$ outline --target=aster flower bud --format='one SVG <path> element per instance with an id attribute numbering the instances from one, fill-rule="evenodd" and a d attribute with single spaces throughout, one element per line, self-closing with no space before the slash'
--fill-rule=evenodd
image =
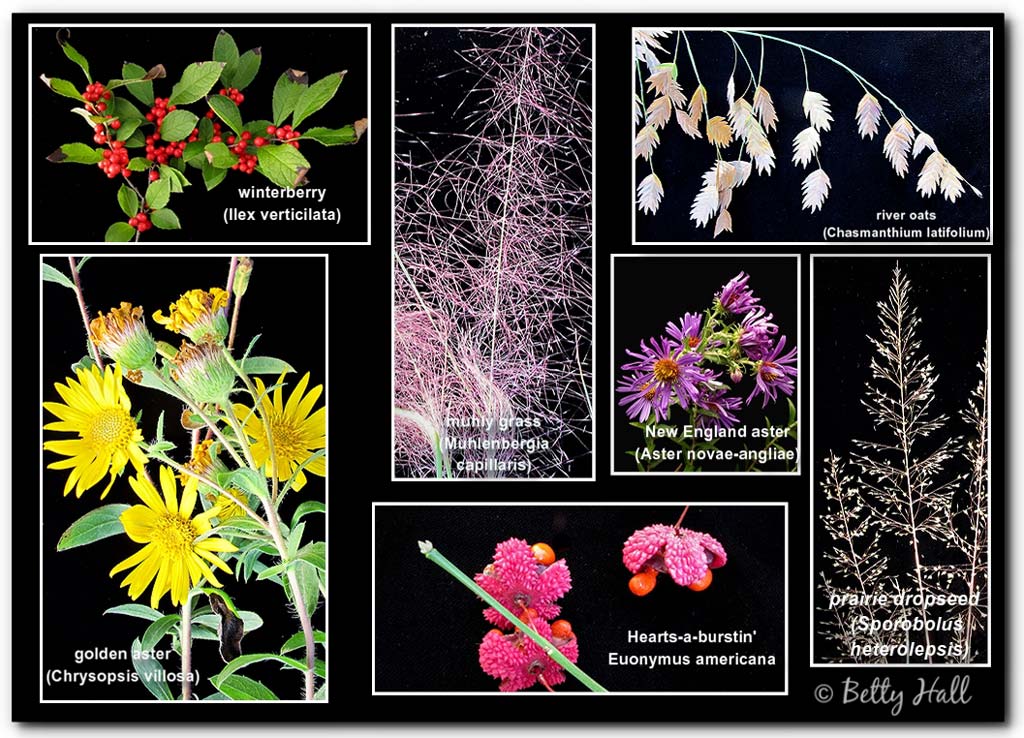
<path id="1" fill-rule="evenodd" d="M 253 262 L 250 257 L 238 257 L 238 261 L 233 284 L 233 293 L 236 298 L 241 298 L 246 293 L 253 266 Z"/>
<path id="2" fill-rule="evenodd" d="M 153 337 L 145 325 L 142 307 L 133 307 L 129 302 L 121 302 L 120 307 L 112 308 L 105 316 L 102 312 L 89 323 L 89 335 L 92 342 L 105 354 L 116 361 L 126 370 L 137 370 L 151 365 L 156 352 L 156 345 Z"/>
<path id="3" fill-rule="evenodd" d="M 742 368 L 738 365 L 734 365 L 730 368 L 730 372 L 729 374 L 730 378 L 733 383 L 738 383 L 742 380 L 743 376 Z"/>
<path id="4" fill-rule="evenodd" d="M 195 345 L 184 342 L 172 362 L 174 367 L 171 371 L 171 376 L 187 395 L 201 403 L 212 403 L 225 404 L 234 385 L 236 377 L 220 346 L 214 343 L 206 342 Z"/>
<path id="5" fill-rule="evenodd" d="M 227 308 L 229 296 L 225 290 L 214 287 L 207 291 L 200 289 L 190 290 L 169 306 L 169 315 L 164 316 L 161 311 L 155 312 L 152 317 L 158 323 L 177 333 L 184 335 L 197 344 L 205 342 L 222 343 L 228 332 Z"/>

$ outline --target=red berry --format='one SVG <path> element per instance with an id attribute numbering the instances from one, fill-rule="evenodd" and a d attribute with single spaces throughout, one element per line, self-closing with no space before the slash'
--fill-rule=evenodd
<path id="1" fill-rule="evenodd" d="M 246 140 L 250 140 L 252 138 L 252 134 L 248 131 L 243 131 L 241 135 L 242 139 Z"/>
<path id="2" fill-rule="evenodd" d="M 711 569 L 707 569 L 704 576 L 700 580 L 695 581 L 688 585 L 688 588 L 694 591 L 699 592 L 705 590 L 711 584 L 713 577 Z"/>
<path id="3" fill-rule="evenodd" d="M 156 181 L 160 179 L 160 173 L 156 170 L 151 170 L 149 173 L 149 179 L 152 183 L 152 181 Z"/>
<path id="4" fill-rule="evenodd" d="M 277 132 L 277 128 L 275 126 L 271 125 L 267 127 L 266 131 L 269 135 L 273 135 Z"/>
<path id="5" fill-rule="evenodd" d="M 259 136 L 252 140 L 256 147 L 261 147 L 266 144 L 266 140 L 262 137 Z"/>
<path id="6" fill-rule="evenodd" d="M 629 582 L 629 589 L 634 595 L 642 597 L 647 595 L 656 587 L 657 571 L 648 568 L 633 576 Z"/>
<path id="7" fill-rule="evenodd" d="M 103 93 L 102 97 L 106 100 L 110 100 L 112 96 L 110 92 L 108 91 Z"/>
<path id="8" fill-rule="evenodd" d="M 117 130 L 121 127 L 121 121 L 116 119 L 111 121 L 109 125 L 112 129 Z"/>
<path id="9" fill-rule="evenodd" d="M 105 111 L 107 107 L 105 103 L 99 102 L 101 103 L 97 103 L 96 107 L 100 112 Z"/>
<path id="10" fill-rule="evenodd" d="M 135 227 L 136 227 L 138 223 L 138 219 L 135 217 L 131 217 L 128 222 L 130 226 Z"/>
<path id="11" fill-rule="evenodd" d="M 555 555 L 553 550 L 547 543 L 535 543 L 531 548 L 534 557 L 541 565 L 549 566 L 555 562 Z"/>
<path id="12" fill-rule="evenodd" d="M 206 118 L 211 119 L 215 116 L 213 110 L 208 110 L 205 115 Z"/>
<path id="13" fill-rule="evenodd" d="M 561 639 L 569 639 L 573 637 L 571 625 L 569 621 L 560 618 L 552 623 L 551 628 L 552 636 Z"/>

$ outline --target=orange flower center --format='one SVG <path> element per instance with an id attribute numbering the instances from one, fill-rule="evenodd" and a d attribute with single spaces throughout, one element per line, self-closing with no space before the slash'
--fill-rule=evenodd
<path id="1" fill-rule="evenodd" d="M 656 361 L 653 368 L 654 378 L 659 382 L 673 382 L 679 378 L 680 370 L 678 363 L 674 359 L 668 358 L 663 358 Z"/>

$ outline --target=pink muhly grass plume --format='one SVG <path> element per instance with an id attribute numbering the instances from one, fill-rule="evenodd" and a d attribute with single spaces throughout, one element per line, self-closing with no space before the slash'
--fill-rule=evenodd
<path id="1" fill-rule="evenodd" d="M 662 524 L 654 524 L 634 532 L 625 542 L 622 556 L 624 565 L 632 573 L 636 573 L 647 567 L 663 572 L 667 572 L 678 585 L 685 586 L 701 581 L 708 570 L 724 566 L 727 560 L 726 552 L 720 543 L 709 534 Z"/>
<path id="2" fill-rule="evenodd" d="M 589 464 L 571 464 L 591 447 L 591 126 L 589 49 L 571 29 L 521 27 L 464 31 L 479 39 L 455 61 L 474 79 L 449 133 L 429 133 L 429 138 L 403 141 L 398 131 L 394 247 L 395 475 L 405 477 L 552 477 L 590 474 Z M 539 427 L 504 432 L 451 426 L 449 420 L 511 418 L 537 419 Z M 504 439 L 536 442 L 530 450 L 489 445 Z M 473 441 L 475 448 L 455 448 L 453 441 Z M 479 464 L 483 471 L 459 467 L 459 461 Z"/>
<path id="3" fill-rule="evenodd" d="M 491 630 L 484 637 L 479 647 L 479 663 L 484 672 L 491 676 L 502 680 L 499 689 L 504 692 L 513 692 L 528 688 L 540 681 L 547 687 L 555 686 L 567 680 L 563 668 L 544 653 L 539 645 L 519 631 L 509 634 L 504 634 L 497 630 Z M 577 639 L 573 636 L 565 641 L 553 639 L 550 624 L 539 618 L 533 618 L 527 627 L 531 627 L 540 635 L 552 643 L 571 663 L 576 663 L 579 655 Z"/>
<path id="4" fill-rule="evenodd" d="M 553 602 L 566 594 L 571 588 L 571 576 L 565 560 L 559 559 L 549 566 L 541 565 L 535 558 L 529 543 L 521 539 L 512 538 L 496 545 L 493 563 L 474 576 L 474 581 L 514 614 L 532 607 L 541 619 L 550 620 L 558 616 L 562 609 Z M 508 629 L 519 624 L 512 624 L 491 606 L 483 611 L 484 618 L 501 629 Z"/>

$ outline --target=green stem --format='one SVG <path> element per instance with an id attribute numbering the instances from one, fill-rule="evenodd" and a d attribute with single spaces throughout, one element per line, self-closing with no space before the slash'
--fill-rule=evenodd
<path id="1" fill-rule="evenodd" d="M 496 599 L 478 585 L 438 551 L 428 540 L 419 542 L 420 549 L 427 559 L 438 565 L 511 622 L 516 622 L 519 618 L 506 608 Z M 593 692 L 606 692 L 608 691 L 569 660 L 552 644 L 531 628 L 525 627 L 520 630 L 544 650 L 545 654 L 556 662 Z"/>
<path id="2" fill-rule="evenodd" d="M 279 481 L 276 460 L 277 460 L 270 420 L 262 411 L 262 404 L 260 395 L 246 373 L 242 369 L 240 365 L 236 362 L 228 350 L 224 349 L 223 354 L 230 365 L 245 385 L 254 402 L 253 412 L 258 412 L 263 424 L 269 451 L 268 461 L 271 471 L 271 482 L 272 486 L 271 501 L 277 503 Z M 240 443 L 248 445 L 244 433 L 240 437 Z M 258 467 L 253 463 L 252 468 L 258 471 Z"/>

